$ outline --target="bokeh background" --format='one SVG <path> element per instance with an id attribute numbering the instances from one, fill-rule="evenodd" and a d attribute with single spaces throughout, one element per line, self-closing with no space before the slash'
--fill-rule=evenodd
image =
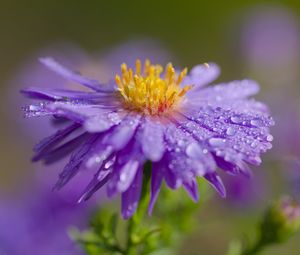
<path id="1" fill-rule="evenodd" d="M 190 237 L 187 237 L 178 254 L 195 255 L 199 254 L 212 255 L 225 254 L 229 241 L 235 237 L 239 237 L 244 233 L 251 235 L 255 233 L 254 224 L 268 203 L 282 194 L 290 194 L 300 201 L 300 84 L 300 2 L 296 0 L 284 1 L 213 1 L 195 1 L 190 0 L 180 1 L 136 1 L 132 0 L 122 1 L 79 1 L 31 0 L 25 1 L 9 0 L 0 0 L 0 86 L 1 91 L 0 126 L 0 199 L 15 202 L 20 208 L 10 205 L 13 211 L 23 213 L 22 205 L 29 195 L 24 198 L 24 190 L 29 190 L 37 174 L 47 176 L 47 171 L 36 165 L 32 165 L 30 161 L 32 147 L 41 136 L 36 126 L 32 126 L 32 130 L 36 130 L 36 140 L 28 132 L 28 122 L 23 123 L 18 92 L 23 85 L 19 77 L 28 62 L 45 49 L 55 49 L 56 45 L 71 44 L 82 49 L 88 54 L 104 54 L 125 43 L 143 40 L 151 40 L 168 50 L 181 66 L 191 67 L 195 64 L 212 61 L 218 63 L 223 70 L 218 82 L 237 79 L 250 78 L 257 80 L 261 86 L 261 92 L 257 97 L 269 104 L 277 124 L 272 131 L 275 138 L 274 149 L 264 157 L 264 163 L 261 167 L 254 169 L 255 177 L 250 181 L 242 179 L 225 178 L 228 189 L 228 198 L 223 200 L 216 197 L 204 205 L 199 215 L 199 226 Z M 264 252 L 264 255 L 299 254 L 300 246 L 300 235 L 296 235 L 285 245 L 272 247 Z M 5 203 L 0 208 L 0 222 L 6 222 L 6 227 L 11 223 L 4 212 L 1 216 Z M 0 225 L 0 252 L 5 239 L 6 233 Z M 45 192 L 51 191 L 51 185 L 46 181 Z M 33 190 L 32 197 L 41 191 Z M 24 235 L 30 234 L 25 228 Z M 61 196 L 56 193 L 52 196 Z M 35 210 L 43 210 L 39 207 Z"/>

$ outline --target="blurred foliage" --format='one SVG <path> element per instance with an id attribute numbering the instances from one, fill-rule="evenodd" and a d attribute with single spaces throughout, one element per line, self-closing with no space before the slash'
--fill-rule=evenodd
<path id="1" fill-rule="evenodd" d="M 176 253 L 180 247 L 182 240 L 186 234 L 193 232 L 199 224 L 197 217 L 197 213 L 199 209 L 199 205 L 192 202 L 192 201 L 182 189 L 177 190 L 176 192 L 166 187 L 162 188 L 154 213 L 152 217 L 147 216 L 147 207 L 149 200 L 149 185 L 150 175 L 144 177 L 143 189 L 140 203 L 136 214 L 130 219 L 126 221 L 120 220 L 116 214 L 111 214 L 112 210 L 116 210 L 116 208 L 99 208 L 92 218 L 90 224 L 90 229 L 83 232 L 74 229 L 70 232 L 73 240 L 82 246 L 88 255 L 94 255 L 100 254 L 131 255 L 135 255 L 139 254 L 148 255 L 171 255 Z M 207 200 L 210 192 L 206 192 L 207 185 L 204 181 L 200 181 L 200 186 L 203 196 L 203 200 Z"/>
<path id="2" fill-rule="evenodd" d="M 271 245 L 277 244 L 281 244 L 287 241 L 300 230 L 300 207 L 291 197 L 285 196 L 275 202 L 267 208 L 264 214 L 262 214 L 261 222 L 257 225 L 257 235 L 255 241 L 251 243 L 246 239 L 243 248 L 242 241 L 237 239 L 233 240 L 230 244 L 229 249 L 227 255 L 253 255 L 260 254 L 263 250 Z"/>

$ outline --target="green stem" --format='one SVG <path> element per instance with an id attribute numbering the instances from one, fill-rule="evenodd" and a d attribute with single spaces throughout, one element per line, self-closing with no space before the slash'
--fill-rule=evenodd
<path id="1" fill-rule="evenodd" d="M 136 254 L 136 248 L 137 248 L 135 244 L 134 243 L 133 238 L 133 234 L 135 227 L 135 223 L 133 217 L 129 220 L 128 224 L 127 233 L 128 236 L 127 241 L 127 245 L 125 253 L 125 255 L 132 255 Z"/>
<path id="2" fill-rule="evenodd" d="M 263 242 L 259 241 L 257 242 L 251 247 L 250 247 L 243 252 L 242 253 L 241 255 L 254 255 L 258 254 L 266 245 Z"/>

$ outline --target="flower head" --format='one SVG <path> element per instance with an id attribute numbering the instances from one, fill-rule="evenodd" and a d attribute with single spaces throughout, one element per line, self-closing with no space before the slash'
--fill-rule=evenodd
<path id="1" fill-rule="evenodd" d="M 266 213 L 264 219 L 261 224 L 261 233 L 262 237 L 261 237 L 264 242 L 269 243 L 283 242 L 287 240 L 300 229 L 300 207 L 291 197 L 285 196 L 287 197 L 283 197 L 269 208 Z"/>
<path id="2" fill-rule="evenodd" d="M 51 116 L 65 120 L 65 127 L 40 142 L 35 148 L 34 160 L 42 160 L 49 163 L 71 153 L 70 160 L 63 170 L 55 187 L 61 188 L 80 172 L 95 171 L 94 177 L 84 191 L 79 201 L 86 200 L 107 183 L 107 193 L 110 198 L 118 193 L 122 193 L 122 216 L 129 219 L 136 210 L 141 192 L 143 167 L 146 161 L 152 161 L 151 180 L 151 194 L 148 213 L 151 213 L 163 180 L 170 188 L 175 189 L 181 186 L 186 190 L 193 200 L 198 200 L 198 194 L 196 176 L 204 177 L 224 197 L 226 189 L 216 171 L 217 166 L 230 174 L 250 174 L 247 163 L 257 165 L 261 163 L 260 154 L 271 148 L 272 137 L 269 133 L 269 126 L 274 125 L 265 105 L 249 98 L 258 92 L 258 85 L 250 80 L 237 81 L 208 87 L 204 87 L 218 76 L 219 68 L 214 64 L 205 64 L 194 67 L 188 75 L 186 68 L 181 73 L 168 64 L 164 72 L 162 67 L 146 61 L 144 67 L 137 59 L 135 71 L 124 64 L 121 67 L 121 75 L 116 74 L 116 80 L 102 85 L 97 80 L 90 79 L 59 64 L 53 58 L 44 58 L 40 61 L 49 68 L 66 78 L 87 87 L 91 91 L 80 91 L 57 89 L 28 88 L 22 91 L 26 95 L 40 100 L 40 103 L 30 105 L 24 108 L 26 116 Z"/>

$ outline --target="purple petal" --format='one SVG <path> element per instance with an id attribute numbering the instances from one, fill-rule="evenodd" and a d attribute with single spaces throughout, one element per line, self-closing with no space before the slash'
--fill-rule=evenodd
<path id="1" fill-rule="evenodd" d="M 199 143 L 187 132 L 173 125 L 169 125 L 165 132 L 165 138 L 167 150 L 166 157 L 168 163 L 168 167 L 169 171 L 166 172 L 166 176 L 171 182 L 168 184 L 176 184 L 176 188 L 181 182 L 189 182 L 190 179 L 196 176 L 202 176 L 205 172 L 215 170 L 215 163 L 212 157 L 208 151 L 201 148 Z M 176 176 L 175 180 L 177 181 L 173 182 L 174 176 L 172 175 Z M 170 171 L 172 173 L 167 173 Z"/>
<path id="2" fill-rule="evenodd" d="M 184 128 L 200 143 L 206 144 L 208 150 L 214 153 L 218 156 L 229 162 L 237 162 L 243 160 L 249 163 L 258 165 L 261 161 L 260 158 L 260 154 L 271 148 L 271 143 L 272 137 L 269 133 L 268 127 L 274 124 L 273 120 L 268 115 L 259 113 L 254 114 L 250 113 L 246 114 L 237 113 L 229 109 L 223 109 L 219 107 L 214 108 L 210 107 L 201 107 L 198 113 L 191 113 L 189 119 L 192 120 L 183 123 Z"/>
<path id="3" fill-rule="evenodd" d="M 79 146 L 87 139 L 89 135 L 85 132 L 84 132 L 67 141 L 66 141 L 57 147 L 53 148 L 52 147 L 48 149 L 43 150 L 36 153 L 32 159 L 32 161 L 36 161 L 43 160 L 45 164 L 50 164 L 55 162 L 64 157 L 73 151 Z"/>
<path id="4" fill-rule="evenodd" d="M 150 199 L 148 209 L 148 214 L 151 215 L 160 190 L 164 176 L 165 169 L 164 168 L 161 163 L 153 163 L 151 174 L 151 184 Z"/>
<path id="5" fill-rule="evenodd" d="M 190 196 L 194 202 L 198 202 L 199 200 L 199 198 L 198 185 L 196 180 L 192 180 L 189 182 L 184 182 L 183 185 L 184 188 Z"/>
<path id="6" fill-rule="evenodd" d="M 182 82 L 182 84 L 187 85 L 193 85 L 195 86 L 194 90 L 196 90 L 208 84 L 213 81 L 218 77 L 220 73 L 220 69 L 216 64 L 212 63 L 207 64 L 206 62 L 206 64 L 198 65 L 194 67 L 193 68 L 188 75 L 189 76 L 186 76 Z"/>
<path id="7" fill-rule="evenodd" d="M 76 123 L 72 123 L 66 127 L 57 131 L 56 133 L 50 136 L 45 138 L 41 141 L 34 147 L 34 151 L 36 152 L 40 152 L 46 150 L 48 150 L 52 148 L 59 143 L 64 139 L 70 134 L 74 131 L 80 127 L 80 125 Z"/>
<path id="8" fill-rule="evenodd" d="M 22 109 L 24 112 L 24 116 L 28 118 L 31 117 L 37 117 L 53 115 L 53 112 L 48 110 L 46 107 L 48 105 L 44 102 L 39 102 L 41 103 L 33 104 L 26 106 L 22 107 Z"/>
<path id="9" fill-rule="evenodd" d="M 107 130 L 112 127 L 119 124 L 123 119 L 125 117 L 124 114 L 116 112 L 109 112 L 111 113 L 104 114 L 100 114 L 92 116 L 86 119 L 84 126 L 87 131 L 93 133 L 103 132 L 103 131 Z"/>
<path id="10" fill-rule="evenodd" d="M 216 190 L 221 196 L 222 197 L 226 197 L 226 190 L 223 183 L 221 179 L 215 172 L 211 172 L 204 175 L 204 177 Z"/>
<path id="11" fill-rule="evenodd" d="M 204 103 L 204 104 L 223 101 L 227 100 L 242 99 L 257 94 L 259 90 L 259 85 L 255 81 L 249 80 L 242 80 L 240 81 L 233 81 L 228 83 L 211 86 L 200 90 L 191 90 L 187 95 L 190 100 L 196 100 Z"/>
<path id="12" fill-rule="evenodd" d="M 130 186 L 131 185 L 134 178 L 139 167 L 139 162 L 135 160 L 130 160 L 124 165 L 118 165 L 115 167 L 113 175 L 110 180 L 107 187 L 107 193 L 109 197 L 115 196 L 114 195 L 118 192 L 122 193 L 126 191 Z"/>
<path id="13" fill-rule="evenodd" d="M 109 133 L 107 137 L 105 137 L 103 143 L 111 145 L 115 150 L 116 151 L 118 151 L 124 148 L 129 142 L 135 133 L 135 131 L 139 124 L 141 116 L 137 115 L 130 115 L 126 117 L 125 117 L 119 125 L 118 125 Z"/>
<path id="14" fill-rule="evenodd" d="M 111 176 L 111 169 L 106 169 L 103 167 L 96 173 L 94 177 L 85 189 L 83 193 L 80 197 L 78 201 L 78 203 L 81 203 L 82 201 L 86 201 L 97 191 L 107 183 Z"/>
<path id="15" fill-rule="evenodd" d="M 163 127 L 161 124 L 150 119 L 145 119 L 141 128 L 139 131 L 139 138 L 142 148 L 144 154 L 146 158 L 153 162 L 158 161 L 161 159 L 165 150 L 165 146 L 163 138 Z"/>
<path id="16" fill-rule="evenodd" d="M 61 173 L 60 173 L 58 182 L 56 183 L 55 188 L 59 189 L 69 182 L 71 178 L 75 176 L 78 172 L 83 161 L 88 155 L 93 145 L 99 137 L 98 135 L 93 135 L 80 147 L 79 147 L 78 151 L 73 154 L 70 159 L 70 160 Z"/>
<path id="17" fill-rule="evenodd" d="M 174 190 L 179 188 L 182 184 L 182 178 L 178 177 L 176 171 L 175 173 L 169 169 L 167 168 L 164 173 L 164 178 L 166 183 L 169 188 L 174 189 Z M 184 169 L 179 169 L 182 170 Z"/>
<path id="18" fill-rule="evenodd" d="M 237 158 L 232 162 L 227 161 L 222 158 L 215 155 L 214 156 L 215 160 L 218 166 L 218 167 L 232 175 L 235 175 L 240 173 L 249 178 L 250 177 L 252 176 L 252 173 L 250 169 L 247 165 L 247 164 L 242 161 L 242 160 Z"/>
<path id="19" fill-rule="evenodd" d="M 65 78 L 83 85 L 93 90 L 100 92 L 102 92 L 108 89 L 107 86 L 100 84 L 97 80 L 93 80 L 85 77 L 77 73 L 72 71 L 56 62 L 55 60 L 49 57 L 45 57 L 47 58 L 40 58 L 40 62 L 52 70 Z M 112 88 L 109 89 L 113 90 Z"/>
<path id="20" fill-rule="evenodd" d="M 126 219 L 130 218 L 135 212 L 138 206 L 139 201 L 142 188 L 142 183 L 143 175 L 142 170 L 143 169 L 139 168 L 136 173 L 135 177 L 130 186 L 126 191 L 122 193 L 122 216 L 125 220 Z"/>
<path id="21" fill-rule="evenodd" d="M 21 92 L 25 95 L 36 99 L 47 100 L 67 100 L 65 99 L 79 100 L 83 101 L 84 100 L 100 99 L 103 97 L 109 95 L 106 93 L 92 92 L 76 91 L 61 89 L 42 88 L 28 87 L 30 88 L 22 89 Z"/>
<path id="22" fill-rule="evenodd" d="M 45 108 L 54 115 L 66 118 L 82 124 L 87 131 L 91 133 L 97 133 L 102 132 L 107 130 L 113 126 L 119 124 L 126 114 L 123 111 L 115 112 L 114 109 L 104 109 L 100 107 L 102 106 L 96 105 L 86 104 L 58 102 L 54 102 L 46 105 Z"/>

